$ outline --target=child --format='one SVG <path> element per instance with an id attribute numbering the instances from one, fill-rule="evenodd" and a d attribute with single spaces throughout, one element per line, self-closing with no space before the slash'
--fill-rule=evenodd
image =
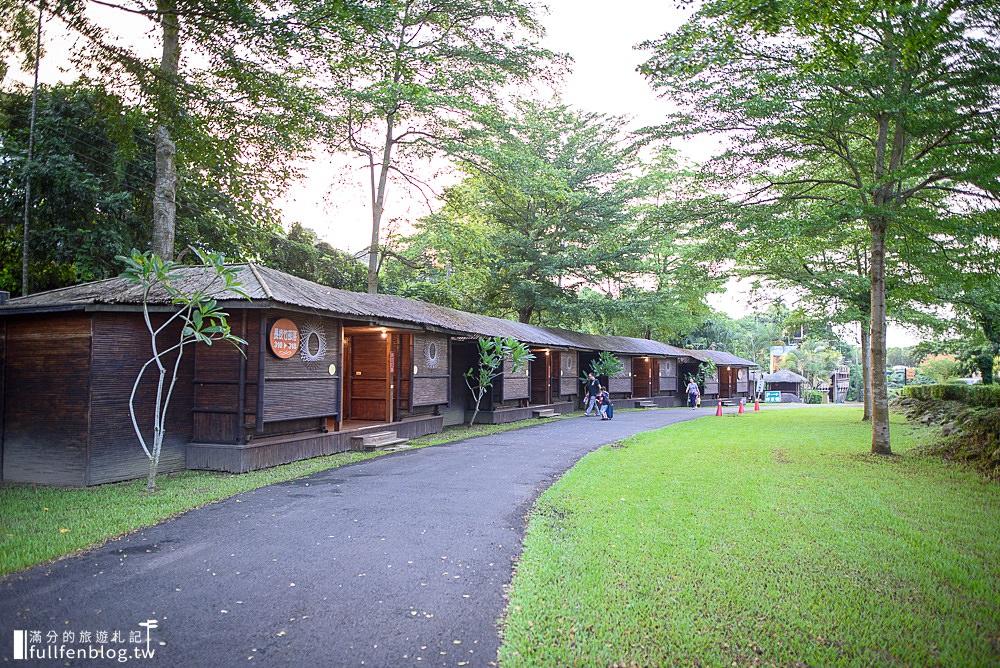
<path id="1" fill-rule="evenodd" d="M 608 392 L 605 388 L 601 387 L 601 392 L 598 399 L 600 407 L 601 420 L 610 420 L 613 413 L 613 405 Z"/>

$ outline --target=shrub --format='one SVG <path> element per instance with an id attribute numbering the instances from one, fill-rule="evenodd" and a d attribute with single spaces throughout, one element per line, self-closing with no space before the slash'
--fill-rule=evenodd
<path id="1" fill-rule="evenodd" d="M 910 385 L 900 389 L 900 396 L 921 400 L 930 400 L 932 397 L 931 392 L 933 385 L 920 385 L 914 386 Z"/>
<path id="2" fill-rule="evenodd" d="M 961 364 L 954 355 L 946 354 L 937 355 L 933 354 L 926 356 L 919 368 L 921 374 L 928 377 L 937 382 L 943 382 L 961 375 Z"/>
<path id="3" fill-rule="evenodd" d="M 954 384 L 941 384 L 930 386 L 931 399 L 948 400 L 966 402 L 968 395 L 968 386 L 964 384 L 960 385 Z"/>
<path id="4" fill-rule="evenodd" d="M 814 390 L 808 390 L 803 393 L 803 402 L 807 404 L 819 404 L 823 403 L 824 394 L 822 391 Z"/>
<path id="5" fill-rule="evenodd" d="M 967 393 L 968 397 L 967 402 L 972 405 L 986 407 L 1000 407 L 1000 386 L 996 385 L 974 385 L 968 387 Z"/>

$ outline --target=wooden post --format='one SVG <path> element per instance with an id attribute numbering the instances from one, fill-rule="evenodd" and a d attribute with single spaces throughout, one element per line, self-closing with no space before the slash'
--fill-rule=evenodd
<path id="1" fill-rule="evenodd" d="M 238 410 L 236 430 L 236 443 L 242 443 L 244 439 L 244 428 L 246 408 L 246 386 L 247 364 L 247 356 L 249 352 L 249 344 L 247 343 L 244 349 L 244 354 L 240 355 L 239 364 Z M 247 309 L 242 310 L 241 332 L 240 337 L 247 342 Z"/>
<path id="2" fill-rule="evenodd" d="M 255 420 L 255 435 L 262 435 L 264 430 L 264 398 L 265 368 L 267 341 L 267 316 L 266 311 L 259 314 L 259 331 L 258 369 L 257 380 L 256 413 Z"/>

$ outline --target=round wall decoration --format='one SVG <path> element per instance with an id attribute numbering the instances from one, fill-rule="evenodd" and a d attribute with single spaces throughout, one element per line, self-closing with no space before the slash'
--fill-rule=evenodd
<path id="1" fill-rule="evenodd" d="M 440 352 L 438 343 L 435 341 L 429 341 L 425 344 L 424 351 L 424 355 L 427 367 L 434 370 L 440 366 L 439 356 Z"/>
<path id="2" fill-rule="evenodd" d="M 271 351 L 278 357 L 282 359 L 289 359 L 295 355 L 299 347 L 300 337 L 300 333 L 298 328 L 294 322 L 287 318 L 281 318 L 276 321 L 270 329 L 269 344 Z"/>
<path id="3" fill-rule="evenodd" d="M 575 357 L 567 353 L 562 355 L 563 369 L 568 373 L 573 373 L 575 365 Z"/>
<path id="4" fill-rule="evenodd" d="M 311 318 L 302 324 L 300 338 L 300 357 L 303 363 L 308 365 L 321 363 L 325 357 L 327 346 L 324 326 L 321 320 L 315 318 Z"/>

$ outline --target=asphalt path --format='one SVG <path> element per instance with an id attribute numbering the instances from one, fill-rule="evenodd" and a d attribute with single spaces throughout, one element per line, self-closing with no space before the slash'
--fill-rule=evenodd
<path id="1" fill-rule="evenodd" d="M 123 662 L 167 666 L 495 666 L 506 589 L 521 548 L 526 516 L 537 497 L 586 453 L 630 435 L 714 413 L 715 408 L 621 411 L 610 421 L 577 417 L 372 459 L 232 497 L 107 544 L 87 554 L 9 576 L 0 583 L 0 661 L 14 665 L 94 665 Z M 29 661 L 13 661 L 15 651 L 29 651 Z M 42 650 L 51 658 L 31 661 Z"/>

